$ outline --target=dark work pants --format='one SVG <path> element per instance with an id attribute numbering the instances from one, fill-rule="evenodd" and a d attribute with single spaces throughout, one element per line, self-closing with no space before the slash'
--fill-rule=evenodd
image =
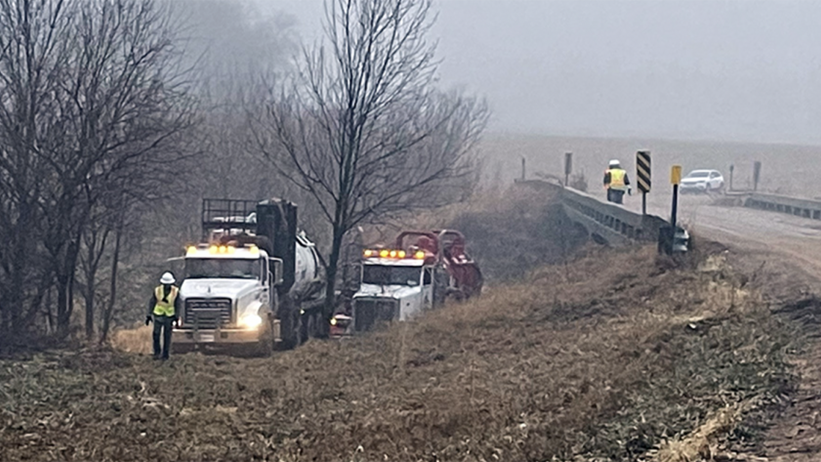
<path id="1" fill-rule="evenodd" d="M 153 333 L 153 351 L 154 357 L 161 357 L 168 360 L 172 334 L 173 317 L 153 315 L 154 322 Z M 163 339 L 161 351 L 160 340 L 161 335 Z"/>
<path id="2" fill-rule="evenodd" d="M 619 204 L 623 204 L 623 198 L 625 191 L 621 190 L 609 189 L 607 191 L 607 200 L 614 203 Z"/>

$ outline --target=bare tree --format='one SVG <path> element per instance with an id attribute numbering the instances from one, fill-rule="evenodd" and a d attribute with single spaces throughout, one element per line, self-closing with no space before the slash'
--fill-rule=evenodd
<path id="1" fill-rule="evenodd" d="M 0 0 L 0 181 L 1 233 L 10 250 L 0 253 L 0 310 L 3 316 L 0 334 L 23 331 L 41 312 L 42 298 L 56 298 L 56 329 L 63 338 L 68 334 L 74 301 L 74 290 L 79 257 L 85 243 L 86 314 L 93 316 L 95 277 L 112 228 L 119 221 L 111 219 L 112 209 L 127 199 L 148 202 L 167 195 L 178 174 L 175 170 L 186 153 L 180 146 L 185 131 L 194 124 L 195 104 L 187 93 L 187 84 L 180 77 L 170 14 L 154 0 Z M 93 317 L 86 324 L 89 335 L 94 331 Z"/>
<path id="2" fill-rule="evenodd" d="M 338 262 L 346 233 L 359 224 L 377 217 L 437 206 L 454 200 L 470 186 L 476 160 L 470 153 L 487 121 L 487 110 L 482 102 L 457 92 L 443 93 L 435 88 L 437 63 L 434 56 L 435 46 L 425 39 L 433 22 L 430 0 L 326 0 L 324 29 L 325 43 L 303 51 L 301 63 L 296 76 L 279 91 L 271 90 L 272 100 L 253 126 L 258 148 L 279 172 L 314 198 L 332 231 L 327 270 L 325 317 L 332 316 Z"/>
<path id="3" fill-rule="evenodd" d="M 79 213 L 78 235 L 86 235 L 86 249 L 89 253 L 86 277 L 86 334 L 90 338 L 94 331 L 94 276 L 99 266 L 93 257 L 103 253 L 109 232 L 115 230 L 127 205 L 134 200 L 149 202 L 169 197 L 168 187 L 180 173 L 176 170 L 188 152 L 182 145 L 183 135 L 196 123 L 194 102 L 188 95 L 188 83 L 183 79 L 185 72 L 179 68 L 180 55 L 175 48 L 176 39 L 172 25 L 173 17 L 167 7 L 154 0 L 85 0 L 79 7 L 72 51 L 72 71 L 65 87 L 65 104 L 62 109 L 73 137 L 69 138 L 74 168 L 73 174 L 83 193 Z M 96 218 L 92 213 L 95 209 L 101 211 Z M 95 251 L 94 244 L 103 246 Z"/>
<path id="4" fill-rule="evenodd" d="M 58 120 L 57 99 L 60 79 L 67 63 L 66 44 L 61 34 L 69 25 L 70 19 L 65 2 L 60 0 L 0 0 L 0 208 L 0 239 L 3 243 L 0 253 L 0 306 L 3 321 L 0 325 L 0 339 L 10 341 L 21 334 L 39 312 L 42 300 L 50 291 L 54 273 L 44 262 L 45 256 L 36 243 L 46 232 L 41 224 L 44 189 L 53 176 L 49 175 L 50 162 L 46 153 L 58 145 L 52 135 Z"/>

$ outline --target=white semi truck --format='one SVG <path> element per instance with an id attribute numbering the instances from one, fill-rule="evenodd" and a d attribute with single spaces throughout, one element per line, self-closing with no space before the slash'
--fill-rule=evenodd
<path id="1" fill-rule="evenodd" d="M 363 250 L 360 287 L 353 297 L 350 312 L 336 313 L 331 320 L 331 335 L 342 336 L 370 330 L 378 323 L 406 320 L 424 311 L 440 305 L 448 297 L 463 299 L 481 294 L 483 279 L 478 266 L 466 253 L 464 236 L 456 230 L 435 230 L 431 231 L 404 231 L 398 235 L 392 247 L 367 248 Z"/>
<path id="2" fill-rule="evenodd" d="M 265 355 L 277 347 L 294 348 L 315 332 L 322 319 L 321 308 L 324 301 L 324 285 L 319 258 L 314 245 L 296 227 L 297 207 L 288 201 L 273 199 L 260 202 L 243 200 L 204 199 L 202 213 L 202 243 L 187 246 L 184 258 L 185 267 L 180 292 L 183 307 L 178 328 L 174 329 L 172 347 L 178 351 L 201 349 L 249 350 Z"/>

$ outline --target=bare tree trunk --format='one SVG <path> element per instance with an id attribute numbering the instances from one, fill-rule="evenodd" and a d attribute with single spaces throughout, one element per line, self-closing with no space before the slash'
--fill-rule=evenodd
<path id="1" fill-rule="evenodd" d="M 69 336 L 71 333 L 71 318 L 73 313 L 74 303 L 74 297 L 75 275 L 75 270 L 76 269 L 72 268 L 68 281 L 67 294 L 67 301 L 68 305 L 67 314 L 67 321 L 66 325 Z"/>
<path id="2" fill-rule="evenodd" d="M 43 300 L 47 298 L 51 291 L 52 283 L 51 285 L 52 280 L 50 275 L 45 277 L 41 280 L 40 284 L 35 293 L 22 320 L 22 325 L 26 326 L 26 330 L 36 323 L 38 315 L 42 314 Z"/>
<path id="3" fill-rule="evenodd" d="M 14 232 L 14 248 L 12 252 L 12 259 L 10 279 L 11 283 L 7 294 L 8 298 L 5 308 L 10 311 L 9 322 L 10 332 L 9 332 L 11 338 L 19 335 L 29 326 L 23 326 L 21 320 L 25 297 L 24 289 L 25 285 L 25 278 L 28 258 L 27 251 L 30 247 L 30 243 L 27 240 L 26 229 L 31 223 L 31 212 L 29 204 L 25 203 L 20 205 L 20 214 L 18 220 L 18 224 Z"/>
<path id="4" fill-rule="evenodd" d="M 68 311 L 68 286 L 67 277 L 61 275 L 57 277 L 57 314 L 56 318 L 57 324 L 57 333 L 60 338 L 63 339 L 67 337 L 69 332 L 69 326 L 70 314 Z"/>
<path id="5" fill-rule="evenodd" d="M 336 283 L 340 254 L 345 232 L 341 225 L 334 225 L 333 232 L 332 246 L 330 251 L 328 265 L 326 269 L 326 280 L 325 303 L 323 309 L 323 322 L 320 323 L 319 332 L 320 337 L 326 337 L 329 333 L 330 320 L 334 313 L 336 302 Z"/>
<path id="6" fill-rule="evenodd" d="M 102 344 L 106 342 L 113 314 L 116 298 L 116 292 L 118 268 L 122 229 L 122 220 L 116 229 L 115 244 L 112 259 L 111 275 L 110 290 L 110 294 L 107 306 L 103 316 L 103 320 L 102 329 L 100 335 L 99 343 Z"/>
<path id="7" fill-rule="evenodd" d="M 73 307 L 74 282 L 78 253 L 78 246 L 76 242 L 70 242 L 68 246 L 64 260 L 60 264 L 60 273 L 57 277 L 58 303 L 57 312 L 57 329 L 58 337 L 62 340 L 67 338 L 70 332 L 70 324 Z"/>
<path id="8" fill-rule="evenodd" d="M 106 249 L 111 226 L 111 222 L 107 222 L 102 225 L 103 229 L 95 228 L 89 230 L 84 240 L 87 254 L 85 261 L 81 261 L 81 265 L 84 271 L 85 288 L 82 292 L 85 300 L 85 323 L 86 337 L 88 341 L 92 341 L 94 334 L 94 322 L 97 274 L 99 269 L 101 259 Z"/>
<path id="9" fill-rule="evenodd" d="M 96 265 L 97 259 L 95 254 L 96 252 L 97 230 L 93 229 L 88 232 L 90 235 L 86 241 L 86 248 L 87 254 L 84 271 L 85 281 L 85 287 L 82 292 L 85 299 L 85 330 L 86 340 L 90 342 L 94 334 L 94 305 L 96 270 Z"/>
<path id="10" fill-rule="evenodd" d="M 85 333 L 87 341 L 91 341 L 93 339 L 94 331 L 94 300 L 95 292 L 94 288 L 96 282 L 94 273 L 89 271 L 86 277 L 86 284 L 87 284 L 85 296 Z"/>
<path id="11" fill-rule="evenodd" d="M 55 320 L 52 308 L 52 296 L 53 290 L 50 286 L 46 293 L 45 307 L 47 324 L 47 328 L 46 330 L 48 334 L 52 334 L 55 329 Z"/>

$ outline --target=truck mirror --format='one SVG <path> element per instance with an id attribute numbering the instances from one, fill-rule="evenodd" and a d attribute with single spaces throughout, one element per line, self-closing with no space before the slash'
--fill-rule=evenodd
<path id="1" fill-rule="evenodd" d="M 271 285 L 276 286 L 280 286 L 283 282 L 283 263 L 281 259 L 277 258 L 270 258 L 270 269 L 269 276 L 270 274 Z"/>

